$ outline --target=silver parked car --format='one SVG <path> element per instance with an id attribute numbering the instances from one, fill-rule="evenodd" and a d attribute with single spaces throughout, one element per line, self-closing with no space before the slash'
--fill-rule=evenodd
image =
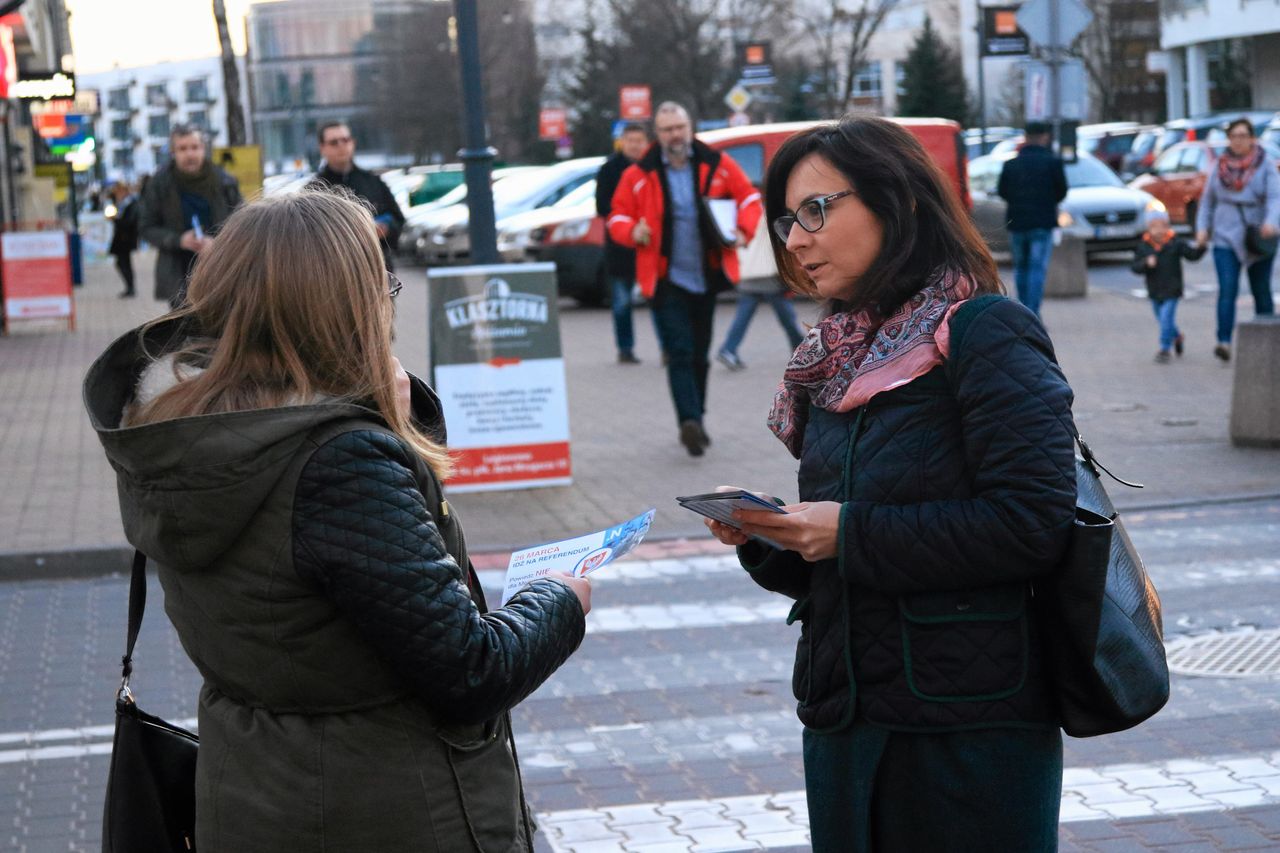
<path id="1" fill-rule="evenodd" d="M 1164 209 L 1164 204 L 1149 193 L 1127 187 L 1104 163 L 1089 155 L 1080 155 L 1077 162 L 1065 165 L 1068 193 L 1059 206 L 1058 226 L 1063 232 L 1084 239 L 1087 252 L 1129 250 L 1135 247 L 1145 230 L 1147 212 Z M 1003 164 L 1017 154 L 1009 152 L 1004 154 L 993 154 L 970 161 L 968 171 L 975 223 L 993 252 L 1009 252 L 1005 201 L 995 194 Z"/>

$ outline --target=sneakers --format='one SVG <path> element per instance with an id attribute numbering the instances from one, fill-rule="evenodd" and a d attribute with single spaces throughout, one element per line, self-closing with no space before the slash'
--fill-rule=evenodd
<path id="1" fill-rule="evenodd" d="M 133 298 L 136 296 L 136 292 L 132 290 L 127 290 L 118 294 L 118 298 Z"/>
<path id="2" fill-rule="evenodd" d="M 691 456 L 698 457 L 703 455 L 705 446 L 703 442 L 704 434 L 701 424 L 697 421 L 691 419 L 681 422 L 679 432 L 679 439 Z"/>
<path id="3" fill-rule="evenodd" d="M 1180 357 L 1184 354 L 1184 337 L 1180 332 L 1173 341 L 1173 346 L 1175 354 Z"/>
<path id="4" fill-rule="evenodd" d="M 1159 350 L 1155 356 L 1154 361 L 1159 364 L 1165 364 L 1169 363 L 1171 359 L 1170 352 L 1167 350 Z"/>
<path id="5" fill-rule="evenodd" d="M 1215 357 L 1224 362 L 1228 362 L 1231 356 L 1229 344 L 1220 343 L 1215 346 L 1213 353 Z"/>
<path id="6" fill-rule="evenodd" d="M 629 364 L 633 365 L 642 363 L 631 351 L 620 351 L 617 358 L 618 364 Z"/>
<path id="7" fill-rule="evenodd" d="M 716 360 L 732 371 L 739 371 L 745 369 L 746 365 L 736 354 L 725 350 L 720 350 L 716 356 Z"/>

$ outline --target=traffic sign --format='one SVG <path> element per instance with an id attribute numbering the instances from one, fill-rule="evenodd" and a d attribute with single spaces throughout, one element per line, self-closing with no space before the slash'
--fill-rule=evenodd
<path id="1" fill-rule="evenodd" d="M 752 97 L 749 91 L 744 87 L 740 85 L 735 85 L 726 95 L 724 101 L 734 112 L 743 112 L 752 101 Z"/>
<path id="2" fill-rule="evenodd" d="M 1092 21 L 1093 15 L 1080 0 L 1028 0 L 1017 13 L 1016 19 L 1019 27 L 1035 43 L 1045 48 L 1067 47 Z M 1055 3 L 1058 11 L 1057 44 L 1052 44 L 1052 25 L 1051 16 Z"/>
<path id="3" fill-rule="evenodd" d="M 1085 68 L 1080 59 L 1070 59 L 1059 63 L 1059 84 L 1060 96 L 1059 117 L 1066 120 L 1083 121 L 1087 110 L 1087 92 Z M 1052 70 L 1049 63 L 1038 61 L 1024 62 L 1024 99 L 1027 121 L 1048 121 L 1053 118 L 1050 91 Z"/>
<path id="4" fill-rule="evenodd" d="M 620 117 L 625 120 L 645 120 L 651 118 L 651 88 L 647 85 L 625 85 L 619 87 Z"/>

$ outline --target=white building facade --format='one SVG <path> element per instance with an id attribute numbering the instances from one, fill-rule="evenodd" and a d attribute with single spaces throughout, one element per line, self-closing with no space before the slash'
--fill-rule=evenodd
<path id="1" fill-rule="evenodd" d="M 1167 97 L 1168 117 L 1172 119 L 1200 115 L 1210 111 L 1209 45 L 1214 42 L 1239 39 L 1247 41 L 1252 63 L 1250 78 L 1254 110 L 1280 109 L 1280 3 L 1275 0 L 1165 0 L 1161 12 L 1161 46 L 1164 51 L 1168 78 Z"/>
<path id="2" fill-rule="evenodd" d="M 197 126 L 207 132 L 211 145 L 228 145 L 226 129 L 227 124 L 221 58 L 211 57 L 79 75 L 79 88 L 98 90 L 100 113 L 96 122 L 98 153 L 108 180 L 133 180 L 145 174 L 152 174 L 168 161 L 168 138 L 171 127 L 181 123 Z M 238 57 L 242 87 L 242 102 L 248 104 L 242 59 Z"/>

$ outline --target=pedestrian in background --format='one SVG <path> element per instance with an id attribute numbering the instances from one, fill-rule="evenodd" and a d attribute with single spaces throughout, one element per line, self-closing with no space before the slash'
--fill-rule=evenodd
<path id="1" fill-rule="evenodd" d="M 799 463 L 799 501 L 774 512 L 735 512 L 743 530 L 709 520 L 714 536 L 732 546 L 755 583 L 796 600 L 789 620 L 802 622 L 793 682 L 801 722 L 810 829 L 814 852 L 926 851 L 1046 853 L 1057 849 L 1063 747 L 1037 619 L 1028 606 L 1029 583 L 1061 565 L 1074 517 L 1076 492 L 1070 391 L 1042 324 L 1028 308 L 1003 297 L 996 265 L 945 175 L 910 133 L 884 118 L 847 118 L 790 137 L 775 154 L 766 176 L 765 195 L 773 249 L 782 278 L 792 289 L 826 300 L 824 314 L 788 365 L 767 423 Z"/>
<path id="2" fill-rule="evenodd" d="M 393 300 L 399 284 L 386 272 L 373 221 L 361 203 L 326 192 L 300 192 L 257 201 L 236 212 L 196 266 L 185 307 L 121 337 L 92 365 L 84 383 L 89 416 L 116 471 L 126 538 L 155 562 L 169 618 L 203 679 L 198 704 L 200 742 L 195 784 L 195 849 L 210 851 L 531 851 L 533 829 L 512 744 L 509 711 L 545 681 L 579 646 L 591 591 L 588 580 L 560 575 L 536 579 L 497 610 L 489 611 L 458 520 L 441 491 L 449 466 L 440 401 L 426 385 L 405 373 L 392 354 Z"/>
<path id="3" fill-rule="evenodd" d="M 174 126 L 169 135 L 171 162 L 154 174 L 141 195 L 140 235 L 158 250 L 155 271 L 155 298 L 167 300 L 176 309 L 185 299 L 187 279 L 198 255 L 212 245 L 215 232 L 242 201 L 237 181 L 230 175 L 212 164 L 202 131 L 194 126 L 181 124 Z"/>
<path id="4" fill-rule="evenodd" d="M 315 188 L 343 187 L 371 205 L 386 269 L 390 271 L 394 268 L 393 253 L 405 222 L 405 218 L 391 191 L 378 175 L 357 166 L 354 161 L 356 142 L 348 125 L 344 122 L 328 122 L 318 129 L 317 136 L 325 164 L 307 186 Z"/>
<path id="5" fill-rule="evenodd" d="M 635 251 L 614 241 L 606 230 L 604 256 L 605 273 L 609 286 L 618 362 L 622 364 L 640 364 L 634 353 L 635 342 L 631 300 L 632 289 L 635 283 Z M 651 143 L 644 124 L 628 123 L 621 129 L 619 149 L 601 166 L 596 178 L 596 213 L 607 221 L 611 212 L 612 200 L 623 172 L 642 157 Z"/>
<path id="6" fill-rule="evenodd" d="M 1277 165 L 1257 142 L 1252 122 L 1240 117 L 1228 125 L 1228 148 L 1218 158 L 1216 167 L 1209 172 L 1198 206 L 1196 220 L 1197 242 L 1206 246 L 1212 239 L 1212 253 L 1219 285 L 1217 313 L 1215 356 L 1224 362 L 1230 360 L 1240 273 L 1245 268 L 1257 317 L 1274 315 L 1271 280 L 1276 251 L 1260 252 L 1248 245 L 1247 231 L 1250 226 L 1257 228 L 1261 237 L 1270 238 L 1280 234 L 1280 176 Z"/>
<path id="7" fill-rule="evenodd" d="M 110 188 L 113 211 L 110 216 L 112 223 L 112 237 L 108 251 L 115 259 L 115 265 L 124 283 L 124 290 L 118 295 L 122 298 L 133 298 L 136 294 L 134 272 L 132 262 L 132 253 L 137 250 L 139 239 L 139 205 L 137 196 L 132 193 L 128 184 L 122 181 L 116 181 Z"/>
<path id="8" fill-rule="evenodd" d="M 1051 133 L 1048 124 L 1030 121 L 1025 127 L 1025 141 L 1015 157 L 1005 162 L 998 181 L 997 194 L 1007 202 L 1007 220 L 1018 300 L 1039 316 L 1053 244 L 1053 229 L 1057 227 L 1057 205 L 1066 195 L 1068 189 L 1063 162 L 1051 150 Z"/>
<path id="9" fill-rule="evenodd" d="M 692 122 L 686 109 L 673 102 L 663 102 L 654 113 L 658 143 L 623 173 L 612 202 L 607 231 L 615 242 L 636 249 L 636 275 L 643 293 L 651 302 L 667 366 L 668 381 L 678 423 L 678 438 L 691 456 L 702 456 L 711 440 L 703 426 L 716 294 L 735 285 L 738 279 L 737 247 L 748 244 L 761 216 L 760 194 L 733 158 L 694 139 Z M 736 243 L 726 244 L 707 206 L 708 199 L 730 199 L 736 204 Z"/>
<path id="10" fill-rule="evenodd" d="M 721 364 L 734 371 L 745 369 L 746 365 L 738 354 L 738 350 L 754 315 L 761 302 L 767 302 L 773 310 L 787 338 L 792 351 L 798 346 L 804 337 L 789 293 L 775 276 L 742 281 L 737 287 L 737 305 L 731 326 L 716 357 Z"/>
<path id="11" fill-rule="evenodd" d="M 1182 259 L 1199 260 L 1205 253 L 1206 247 L 1177 236 L 1170 227 L 1168 215 L 1163 211 L 1149 211 L 1146 216 L 1147 230 L 1135 251 L 1132 267 L 1135 273 L 1144 275 L 1147 289 L 1159 327 L 1159 348 L 1155 357 L 1156 363 L 1169 363 L 1171 350 L 1179 356 L 1183 356 L 1185 340 L 1176 323 L 1176 311 L 1184 290 L 1182 267 Z"/>

